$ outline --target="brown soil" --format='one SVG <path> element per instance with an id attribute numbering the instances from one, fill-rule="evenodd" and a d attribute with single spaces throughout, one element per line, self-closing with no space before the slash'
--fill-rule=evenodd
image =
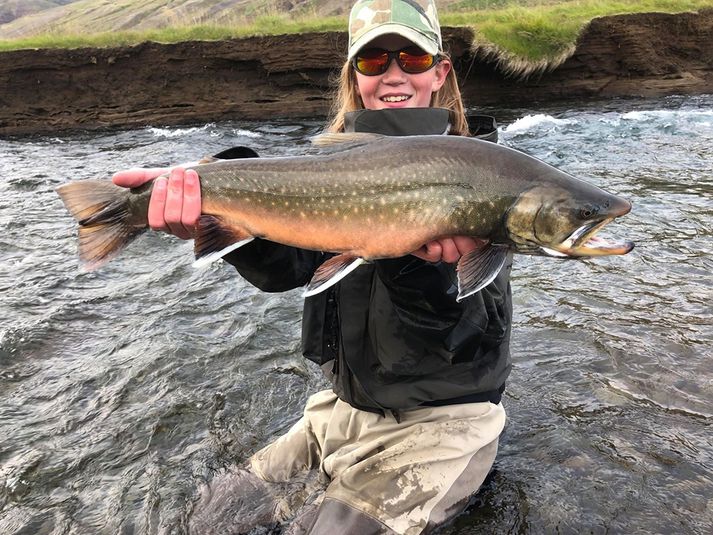
<path id="1" fill-rule="evenodd" d="M 346 34 L 336 32 L 252 38 L 214 42 L 190 42 L 167 45 L 148 43 L 128 48 L 20 51 L 3 53 L 0 65 L 0 135 L 46 133 L 69 129 L 87 129 L 111 126 L 170 125 L 229 119 L 268 119 L 280 117 L 322 117 L 329 111 L 330 81 L 340 66 L 346 49 Z M 573 55 L 553 71 L 521 80 L 506 76 L 492 59 L 483 59 L 471 52 L 472 32 L 464 28 L 444 28 L 444 33 L 460 75 L 464 97 L 468 106 L 497 105 L 531 105 L 537 102 L 577 98 L 601 98 L 713 93 L 713 9 L 697 13 L 624 15 L 595 19 L 580 37 Z"/>

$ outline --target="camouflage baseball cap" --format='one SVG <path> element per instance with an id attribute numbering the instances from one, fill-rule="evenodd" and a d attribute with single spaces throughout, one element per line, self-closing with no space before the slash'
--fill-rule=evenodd
<path id="1" fill-rule="evenodd" d="M 352 59 L 360 49 L 374 39 L 383 35 L 394 34 L 404 37 L 428 53 L 435 54 L 442 50 L 442 42 L 440 28 L 435 4 L 433 0 L 357 0 L 351 11 L 349 21 L 349 42 L 348 59 Z"/>

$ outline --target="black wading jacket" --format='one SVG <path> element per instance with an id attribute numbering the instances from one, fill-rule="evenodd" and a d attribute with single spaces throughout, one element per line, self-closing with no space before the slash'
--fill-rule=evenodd
<path id="1" fill-rule="evenodd" d="M 499 402 L 511 366 L 509 348 L 512 308 L 509 278 L 512 264 L 510 259 L 493 283 L 460 303 L 456 302 L 457 287 L 454 265 L 443 263 L 432 264 L 410 255 L 402 258 L 380 260 L 361 266 L 336 285 L 321 293 L 305 299 L 302 332 L 302 347 L 304 356 L 320 365 L 332 382 L 335 393 L 355 408 L 374 412 L 395 411 L 421 406 L 483 401 Z M 299 249 L 257 239 L 224 257 L 245 279 L 264 291 L 279 292 L 306 285 L 319 265 L 332 254 Z M 346 130 L 393 135 L 440 134 L 447 130 L 448 112 L 440 109 L 403 109 L 355 112 L 348 117 Z M 476 116 L 470 126 L 477 136 L 492 140 L 498 136 L 490 119 Z"/>

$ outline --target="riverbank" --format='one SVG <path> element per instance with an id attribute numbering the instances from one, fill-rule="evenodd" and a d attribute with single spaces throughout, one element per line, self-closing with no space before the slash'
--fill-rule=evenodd
<path id="1" fill-rule="evenodd" d="M 330 79 L 341 65 L 346 44 L 345 32 L 324 32 L 304 34 L 170 44 L 146 43 L 132 47 L 35 50 L 4 52 L 0 70 L 0 135 L 44 134 L 65 130 L 150 125 L 172 125 L 228 119 L 271 119 L 283 117 L 320 117 L 328 114 Z M 554 70 L 531 74 L 526 80 L 509 76 L 507 68 L 485 49 L 471 50 L 474 35 L 469 28 L 446 28 L 442 29 L 460 75 L 464 97 L 468 107 L 529 104 L 570 99 L 653 96 L 713 93 L 713 9 L 696 13 L 670 14 L 654 13 L 611 16 L 594 19 L 581 34 L 571 56 Z"/>

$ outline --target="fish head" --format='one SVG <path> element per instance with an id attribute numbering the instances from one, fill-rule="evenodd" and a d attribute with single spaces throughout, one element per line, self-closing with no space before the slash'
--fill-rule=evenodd
<path id="1" fill-rule="evenodd" d="M 519 252 L 564 257 L 582 257 L 626 254 L 633 249 L 634 243 L 627 241 L 613 241 L 594 236 L 600 229 L 615 219 L 628 213 L 631 209 L 631 202 L 583 182 L 580 187 L 567 188 L 557 185 L 547 185 L 537 186 L 522 193 L 510 209 L 506 217 L 506 226 L 509 237 Z"/>

